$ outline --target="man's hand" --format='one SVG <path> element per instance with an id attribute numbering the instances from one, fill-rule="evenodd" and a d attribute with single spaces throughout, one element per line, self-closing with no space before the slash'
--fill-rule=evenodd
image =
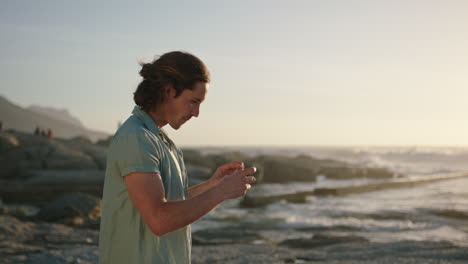
<path id="1" fill-rule="evenodd" d="M 239 161 L 233 161 L 218 168 L 210 179 L 209 181 L 210 181 L 215 185 L 219 184 L 223 179 L 225 176 L 230 175 L 239 170 L 243 170 L 244 166 L 243 162 Z"/>
<path id="2" fill-rule="evenodd" d="M 189 189 L 189 193 L 190 197 L 194 197 L 211 189 L 221 183 L 226 177 L 244 169 L 244 164 L 240 161 L 233 161 L 218 168 L 215 172 L 213 176 L 207 181 L 191 187 Z"/>
<path id="3" fill-rule="evenodd" d="M 250 189 L 252 183 L 256 181 L 255 177 L 249 175 L 256 173 L 256 167 L 246 169 L 237 171 L 230 175 L 225 176 L 217 186 L 222 192 L 224 200 L 237 198 L 242 196 L 246 194 L 247 190 Z"/>

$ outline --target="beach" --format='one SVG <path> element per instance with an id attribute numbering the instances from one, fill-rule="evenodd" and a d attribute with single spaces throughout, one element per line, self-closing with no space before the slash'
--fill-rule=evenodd
<path id="1" fill-rule="evenodd" d="M 214 167 L 234 159 L 244 160 L 248 166 L 258 166 L 258 181 L 244 198 L 226 201 L 213 211 L 192 225 L 192 263 L 416 263 L 468 263 L 468 167 L 465 163 L 468 151 L 463 149 L 372 148 L 362 149 L 345 147 L 339 148 L 286 149 L 282 148 L 246 149 L 239 148 L 237 152 L 224 148 L 183 149 L 191 185 L 195 184 L 209 177 Z M 103 166 L 107 149 L 82 139 L 58 140 L 36 139 L 21 133 L 10 133 L 2 146 L 5 160 L 12 159 L 3 165 L 0 207 L 0 263 L 98 263 L 98 242 L 103 172 Z M 21 153 L 34 153 L 28 156 Z"/>

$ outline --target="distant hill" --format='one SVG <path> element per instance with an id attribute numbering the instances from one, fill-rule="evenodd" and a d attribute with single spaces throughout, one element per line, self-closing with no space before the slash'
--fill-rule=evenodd
<path id="1" fill-rule="evenodd" d="M 46 107 L 34 105 L 32 105 L 26 109 L 36 113 L 40 113 L 48 116 L 57 120 L 63 121 L 77 126 L 85 128 L 84 127 L 84 126 L 79 119 L 73 116 L 69 113 L 67 109 L 57 109 L 50 107 Z"/>
<path id="2" fill-rule="evenodd" d="M 32 133 L 38 125 L 42 129 L 52 129 L 54 137 L 66 138 L 70 138 L 78 136 L 85 136 L 94 141 L 106 138 L 110 135 L 104 132 L 96 131 L 88 129 L 82 125 L 80 121 L 77 123 L 73 121 L 71 122 L 63 121 L 61 117 L 53 117 L 47 114 L 38 112 L 23 108 L 11 102 L 5 97 L 0 95 L 0 119 L 3 123 L 3 130 L 12 129 L 29 133 Z"/>

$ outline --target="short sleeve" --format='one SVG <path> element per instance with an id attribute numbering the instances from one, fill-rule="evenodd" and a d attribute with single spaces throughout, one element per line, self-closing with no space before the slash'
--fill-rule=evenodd
<path id="1" fill-rule="evenodd" d="M 161 156 L 156 143 L 149 131 L 141 130 L 136 130 L 131 133 L 127 133 L 119 138 L 114 150 L 116 154 L 116 162 L 121 176 L 125 176 L 131 173 L 138 172 L 160 172 L 160 164 Z"/>

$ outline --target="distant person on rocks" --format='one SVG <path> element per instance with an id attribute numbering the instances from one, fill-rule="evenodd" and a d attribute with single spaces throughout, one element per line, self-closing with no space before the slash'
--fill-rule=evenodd
<path id="1" fill-rule="evenodd" d="M 198 117 L 200 113 L 200 105 L 204 101 L 210 79 L 208 70 L 202 61 L 193 55 L 183 52 L 168 52 L 151 63 L 142 64 L 140 75 L 144 78 L 134 93 L 134 100 L 136 104 L 131 116 L 120 126 L 113 138 L 109 148 L 103 195 L 103 203 L 99 244 L 100 264 L 139 263 L 183 264 L 191 262 L 191 233 L 190 224 L 199 219 L 225 200 L 243 196 L 254 181 L 255 168 L 244 168 L 243 162 L 235 161 L 218 168 L 209 180 L 200 184 L 189 188 L 186 170 L 181 151 L 168 136 L 162 128 L 168 124 L 176 130 L 193 117 Z"/>
<path id="2" fill-rule="evenodd" d="M 41 130 L 40 134 L 42 137 L 46 137 L 46 133 L 45 130 Z"/>
<path id="3" fill-rule="evenodd" d="M 34 132 L 34 135 L 40 135 L 40 130 L 39 126 L 37 126 Z"/>
<path id="4" fill-rule="evenodd" d="M 47 132 L 47 136 L 50 140 L 52 138 L 53 134 L 51 129 L 49 128 Z"/>

